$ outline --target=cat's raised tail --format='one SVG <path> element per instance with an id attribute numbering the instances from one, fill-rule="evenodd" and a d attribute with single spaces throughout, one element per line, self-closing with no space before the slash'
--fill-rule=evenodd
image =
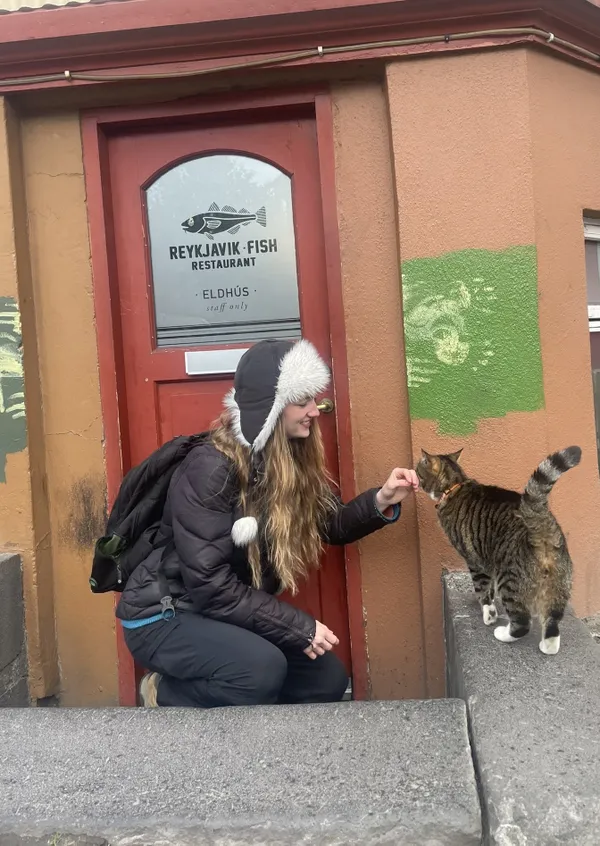
<path id="1" fill-rule="evenodd" d="M 522 510 L 540 511 L 548 507 L 548 498 L 553 487 L 563 473 L 579 464 L 581 460 L 582 452 L 581 448 L 577 446 L 572 446 L 552 454 L 544 459 L 528 480 L 521 503 Z"/>

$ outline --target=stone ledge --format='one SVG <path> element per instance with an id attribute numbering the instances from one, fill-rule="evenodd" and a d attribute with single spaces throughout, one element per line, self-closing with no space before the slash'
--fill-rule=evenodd
<path id="1" fill-rule="evenodd" d="M 25 707 L 29 705 L 28 672 L 26 657 L 24 652 L 9 665 L 0 670 L 0 708 L 7 707 Z"/>
<path id="2" fill-rule="evenodd" d="M 539 632 L 536 628 L 528 637 L 512 645 L 497 642 L 491 629 L 484 626 L 468 572 L 444 575 L 444 602 L 447 651 L 448 694 L 466 700 L 475 764 L 480 785 L 483 819 L 484 843 L 500 846 L 596 846 L 600 841 L 600 724 L 597 716 L 600 699 L 600 651 L 583 623 L 569 612 L 561 627 L 561 649 L 557 656 L 545 656 L 538 650 Z"/>
<path id="3" fill-rule="evenodd" d="M 436 844 L 480 844 L 481 822 L 463 701 L 439 700 L 428 702 L 380 702 L 203 710 L 165 709 L 5 709 L 0 712 L 0 733 L 4 740 L 0 756 L 0 844 L 61 843 L 60 834 L 68 844 L 103 843 L 118 844 L 220 846 L 250 844 L 325 846 Z"/>
<path id="4" fill-rule="evenodd" d="M 14 554 L 0 554 L 0 707 L 29 706 L 28 674 L 23 595 L 21 559 L 19 555 Z"/>
<path id="5" fill-rule="evenodd" d="M 0 554 L 0 671 L 13 663 L 23 650 L 24 646 L 24 628 L 22 578 L 21 561 L 20 556 L 15 554 Z"/>

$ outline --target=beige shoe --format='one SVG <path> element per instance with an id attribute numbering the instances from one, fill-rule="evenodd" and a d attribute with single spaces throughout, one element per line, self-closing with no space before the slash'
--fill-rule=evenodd
<path id="1" fill-rule="evenodd" d="M 161 679 L 161 675 L 155 672 L 151 672 L 144 675 L 141 680 L 139 691 L 141 700 L 144 707 L 154 708 L 158 706 L 157 700 L 158 686 Z"/>

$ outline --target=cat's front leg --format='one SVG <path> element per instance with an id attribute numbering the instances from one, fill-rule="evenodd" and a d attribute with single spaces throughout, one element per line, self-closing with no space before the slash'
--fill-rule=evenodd
<path id="1" fill-rule="evenodd" d="M 483 621 L 486 626 L 492 625 L 497 621 L 498 615 L 495 603 L 495 590 L 493 581 L 489 576 L 474 565 L 469 562 L 469 568 L 473 581 L 475 592 L 479 600 L 482 609 Z"/>
<path id="2" fill-rule="evenodd" d="M 497 621 L 498 617 L 497 609 L 495 603 L 492 599 L 488 604 L 482 604 L 483 620 L 485 625 L 488 626 L 493 625 Z"/>

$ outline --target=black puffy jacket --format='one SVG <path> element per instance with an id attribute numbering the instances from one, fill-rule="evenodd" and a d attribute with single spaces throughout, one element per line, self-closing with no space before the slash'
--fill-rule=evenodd
<path id="1" fill-rule="evenodd" d="M 157 571 L 159 562 L 177 610 L 194 612 L 250 630 L 279 646 L 304 648 L 314 639 L 315 621 L 309 614 L 274 597 L 280 586 L 277 577 L 267 561 L 263 561 L 263 583 L 261 591 L 251 587 L 251 574 L 246 549 L 235 547 L 231 538 L 232 524 L 242 515 L 238 505 L 239 487 L 235 470 L 231 462 L 208 441 L 194 448 L 176 471 L 170 485 L 161 525 L 153 551 L 137 567 L 128 580 L 117 608 L 117 617 L 126 620 L 135 620 L 161 613 L 161 592 Z M 340 502 L 338 508 L 331 516 L 324 539 L 329 544 L 344 544 L 357 541 L 390 522 L 381 516 L 375 505 L 376 489 L 370 489 L 345 505 Z"/>

